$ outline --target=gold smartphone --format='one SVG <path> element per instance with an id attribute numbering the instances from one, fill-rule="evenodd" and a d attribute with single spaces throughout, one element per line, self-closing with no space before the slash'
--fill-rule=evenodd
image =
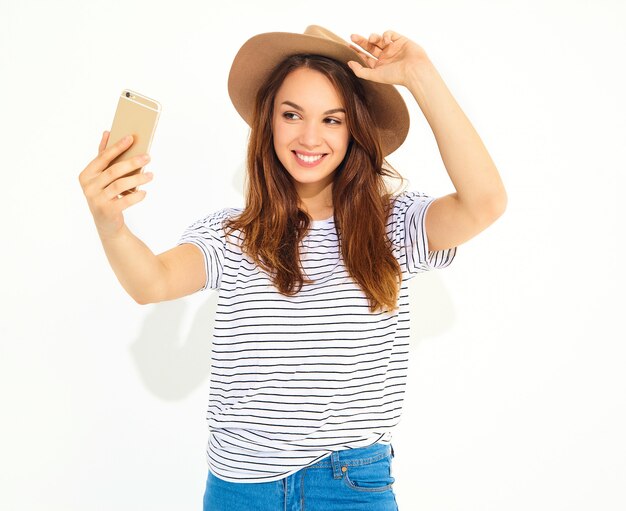
<path id="1" fill-rule="evenodd" d="M 149 152 L 160 114 L 161 108 L 160 102 L 128 89 L 124 89 L 120 95 L 107 144 L 107 148 L 116 143 L 128 134 L 133 135 L 133 144 L 125 151 L 116 157 L 109 165 Z M 126 174 L 133 175 L 143 171 L 143 167 Z M 136 190 L 135 188 L 123 194 L 129 193 Z"/>

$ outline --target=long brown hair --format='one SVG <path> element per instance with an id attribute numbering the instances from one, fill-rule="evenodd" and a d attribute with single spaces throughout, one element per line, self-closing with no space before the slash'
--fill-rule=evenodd
<path id="1" fill-rule="evenodd" d="M 386 176 L 405 181 L 384 159 L 377 130 L 369 113 L 368 100 L 362 85 L 347 65 L 320 55 L 294 55 L 283 60 L 272 72 L 257 94 L 247 153 L 246 206 L 241 214 L 225 221 L 224 226 L 227 231 L 239 230 L 242 234 L 242 250 L 270 275 L 273 283 L 280 293 L 289 296 L 297 294 L 305 283 L 313 282 L 303 276 L 298 246 L 308 231 L 311 217 L 299 207 L 300 201 L 291 177 L 278 158 L 274 149 L 272 127 L 275 99 L 277 92 L 287 75 L 298 68 L 304 67 L 318 71 L 328 78 L 343 100 L 350 140 L 346 155 L 334 174 L 332 196 L 335 224 L 345 268 L 367 297 L 370 311 L 390 312 L 396 309 L 402 275 L 400 266 L 392 252 L 392 245 L 386 233 L 386 224 L 390 210 L 392 193 L 387 189 Z"/>

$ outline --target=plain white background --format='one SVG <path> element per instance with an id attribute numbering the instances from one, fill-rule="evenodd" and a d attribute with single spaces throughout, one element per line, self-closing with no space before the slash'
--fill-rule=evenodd
<path id="1" fill-rule="evenodd" d="M 205 450 L 211 325 L 217 295 L 212 290 L 169 303 L 139 306 L 125 294 L 108 265 L 76 176 L 95 155 L 102 132 L 110 127 L 120 90 L 127 87 L 159 100 L 164 106 L 147 167 L 156 174 L 145 201 L 127 212 L 128 226 L 157 253 L 172 247 L 186 226 L 218 208 L 241 205 L 247 127 L 231 105 L 225 84 L 233 56 L 247 38 L 264 31 L 303 32 L 308 24 L 322 24 L 342 37 L 394 29 L 423 46 L 483 140 L 502 175 L 509 194 L 508 210 L 492 227 L 460 247 L 453 266 L 414 278 L 411 289 L 413 322 L 410 379 L 402 421 L 394 434 L 394 487 L 401 510 L 624 510 L 626 470 L 626 396 L 623 273 L 624 174 L 626 9 L 622 1 L 527 1 L 295 2 L 107 1 L 0 1 L 1 254 L 0 363 L 0 508 L 15 510 L 200 510 L 206 473 Z M 408 91 L 402 89 L 413 119 L 409 138 L 388 160 L 409 180 L 409 188 L 437 196 L 453 192 L 430 128 Z"/>

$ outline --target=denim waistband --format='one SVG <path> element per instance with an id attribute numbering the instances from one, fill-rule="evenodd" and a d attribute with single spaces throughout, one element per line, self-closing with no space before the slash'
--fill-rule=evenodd
<path id="1" fill-rule="evenodd" d="M 393 457 L 393 447 L 389 444 L 376 443 L 372 445 L 358 448 L 334 451 L 327 457 L 305 468 L 307 469 L 332 468 L 335 479 L 341 478 L 343 473 L 342 467 L 368 465 L 386 457 Z"/>

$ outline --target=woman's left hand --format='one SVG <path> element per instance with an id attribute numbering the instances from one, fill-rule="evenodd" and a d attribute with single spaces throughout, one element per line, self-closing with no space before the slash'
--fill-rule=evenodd
<path id="1" fill-rule="evenodd" d="M 352 46 L 363 58 L 369 67 L 365 67 L 355 61 L 349 61 L 348 64 L 355 74 L 360 78 L 382 83 L 402 85 L 407 85 L 409 78 L 409 74 L 415 67 L 428 60 L 426 53 L 421 47 L 406 37 L 388 29 L 382 36 L 374 33 L 370 35 L 369 39 L 356 34 L 351 34 L 351 39 L 357 47 Z M 377 58 L 371 57 L 361 50 L 365 50 Z"/>

